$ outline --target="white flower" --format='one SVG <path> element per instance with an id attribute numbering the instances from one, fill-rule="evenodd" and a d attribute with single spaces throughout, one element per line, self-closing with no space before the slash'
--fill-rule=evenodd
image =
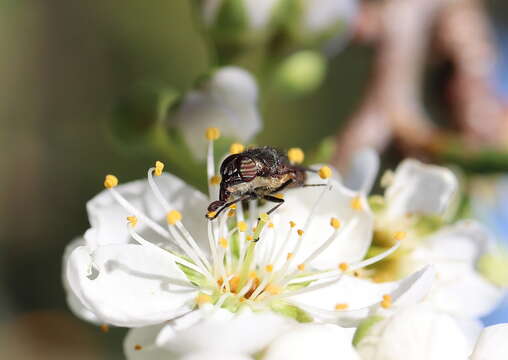
<path id="1" fill-rule="evenodd" d="M 374 244 L 389 247 L 394 233 L 404 234 L 404 239 L 400 250 L 392 260 L 396 265 L 389 279 L 405 276 L 427 265 L 434 265 L 438 275 L 429 299 L 439 310 L 445 311 L 459 319 L 480 317 L 490 312 L 499 303 L 504 290 L 487 280 L 476 268 L 481 257 L 495 250 L 495 242 L 491 234 L 481 224 L 470 220 L 443 227 L 447 215 L 453 207 L 458 186 L 458 181 L 452 172 L 446 168 L 423 164 L 416 160 L 409 159 L 402 162 L 394 173 L 386 172 L 381 181 L 387 187 L 383 199 L 373 198 L 380 201 L 382 207 L 376 211 Z M 371 180 L 377 165 L 372 159 L 368 161 L 354 161 L 353 166 L 358 174 L 370 174 Z M 350 181 L 351 186 L 357 186 L 359 176 Z M 437 226 L 442 228 L 438 231 L 434 231 Z"/>
<path id="2" fill-rule="evenodd" d="M 286 203 L 272 219 L 256 209 L 256 202 L 251 202 L 248 220 L 240 202 L 235 210 L 224 211 L 215 221 L 208 221 L 202 212 L 208 206 L 205 196 L 171 175 L 163 173 L 163 163 L 157 162 L 155 167 L 148 169 L 148 181 L 138 181 L 119 186 L 116 176 L 108 175 L 105 181 L 106 190 L 88 204 L 91 227 L 85 235 L 84 244 L 73 249 L 65 265 L 65 280 L 74 297 L 85 311 L 94 314 L 94 321 L 120 326 L 137 327 L 164 322 L 208 304 L 234 313 L 245 308 L 277 312 L 302 321 L 314 318 L 352 327 L 382 305 L 385 297 L 396 303 L 402 299 L 417 301 L 427 292 L 434 277 L 429 269 L 420 271 L 398 283 L 378 284 L 353 276 L 357 270 L 383 259 L 398 248 L 399 242 L 379 255 L 363 260 L 371 240 L 372 230 L 372 215 L 363 195 L 349 190 L 331 178 L 326 180 L 309 178 L 309 183 L 319 181 L 327 186 L 295 189 L 287 192 Z M 218 135 L 218 129 L 208 129 L 208 177 L 210 181 L 210 195 L 218 190 L 212 144 Z"/>
<path id="3" fill-rule="evenodd" d="M 216 71 L 196 89 L 185 95 L 176 111 L 171 118 L 171 124 L 181 131 L 187 144 L 197 158 L 203 158 L 206 151 L 206 143 L 202 141 L 200 134 L 203 134 L 208 127 L 216 127 L 220 128 L 224 136 L 246 142 L 253 138 L 262 128 L 262 123 L 257 108 L 258 89 L 255 79 L 246 71 L 238 67 L 226 66 Z"/>
<path id="4" fill-rule="evenodd" d="M 272 18 L 274 10 L 277 4 L 281 0 L 242 0 L 236 1 L 237 5 L 236 8 L 238 12 L 234 14 L 237 18 L 237 21 L 244 18 L 246 19 L 246 27 L 254 29 L 260 29 L 266 26 Z M 231 7 L 231 2 L 226 0 L 203 0 L 201 3 L 202 16 L 206 25 L 210 26 L 214 24 L 219 16 L 221 11 L 226 7 Z"/>
<path id="5" fill-rule="evenodd" d="M 124 342 L 124 350 L 128 360 L 167 359 L 204 359 L 208 360 L 233 359 L 282 360 L 287 359 L 297 360 L 309 358 L 355 360 L 360 359 L 352 345 L 353 329 L 347 329 L 328 324 L 299 324 L 290 319 L 270 313 L 253 313 L 249 311 L 235 315 L 225 310 L 219 309 L 210 314 L 199 314 L 197 321 L 194 314 L 189 315 L 195 319 L 182 318 L 169 324 L 133 329 L 129 333 Z M 203 308 L 201 312 L 211 311 Z"/>
<path id="6" fill-rule="evenodd" d="M 351 22 L 357 14 L 357 0 L 298 0 L 302 9 L 301 11 L 302 15 L 301 22 L 303 32 L 314 33 L 324 33 L 335 27 L 343 26 Z"/>
<path id="7" fill-rule="evenodd" d="M 438 312 L 426 303 L 403 308 L 388 316 L 379 316 L 371 321 L 369 329 L 363 329 L 364 332 L 356 347 L 363 360 L 402 360 L 406 359 L 417 360 L 465 360 L 470 352 L 471 345 L 463 332 L 451 316 Z"/>
<path id="8" fill-rule="evenodd" d="M 469 360 L 504 360 L 508 358 L 508 323 L 504 324 L 500 324 L 488 327 L 483 330 L 481 334 L 474 350 Z"/>

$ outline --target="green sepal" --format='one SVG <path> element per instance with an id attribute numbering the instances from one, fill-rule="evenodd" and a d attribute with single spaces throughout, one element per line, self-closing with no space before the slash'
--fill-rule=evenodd
<path id="1" fill-rule="evenodd" d="M 383 317 L 379 316 L 373 316 L 368 318 L 361 322 L 359 326 L 357 328 L 353 338 L 353 346 L 357 346 L 360 342 L 369 332 L 372 327 L 379 322 L 384 319 Z"/>
<path id="2" fill-rule="evenodd" d="M 373 195 L 368 197 L 368 202 L 370 207 L 373 212 L 378 213 L 382 212 L 386 207 L 386 202 L 384 197 L 380 195 Z"/>
<path id="3" fill-rule="evenodd" d="M 207 284 L 207 280 L 205 276 L 198 272 L 186 266 L 177 263 L 177 264 L 182 271 L 186 276 L 190 282 L 199 287 L 205 287 Z"/>
<path id="4" fill-rule="evenodd" d="M 422 215 L 417 217 L 417 219 L 413 227 L 416 232 L 419 236 L 426 236 L 431 234 L 435 232 L 441 228 L 445 225 L 444 219 L 439 216 L 426 215 Z"/>
<path id="5" fill-rule="evenodd" d="M 492 283 L 498 286 L 504 287 L 508 287 L 508 253 L 506 250 L 502 250 L 496 253 L 491 253 L 485 254 L 481 256 L 478 262 L 477 267 L 480 273 Z"/>
<path id="6" fill-rule="evenodd" d="M 313 318 L 308 313 L 294 305 L 291 305 L 285 302 L 276 302 L 271 305 L 271 309 L 275 312 L 282 315 L 287 317 L 292 318 L 301 323 L 305 323 L 312 322 Z"/>

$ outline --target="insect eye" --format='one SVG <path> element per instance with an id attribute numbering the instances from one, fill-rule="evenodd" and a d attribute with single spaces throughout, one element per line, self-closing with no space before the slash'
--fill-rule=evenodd
<path id="1" fill-rule="evenodd" d="M 257 174 L 257 167 L 255 162 L 251 159 L 246 157 L 241 160 L 240 165 L 240 173 L 243 180 L 248 181 L 249 181 L 255 178 Z"/>

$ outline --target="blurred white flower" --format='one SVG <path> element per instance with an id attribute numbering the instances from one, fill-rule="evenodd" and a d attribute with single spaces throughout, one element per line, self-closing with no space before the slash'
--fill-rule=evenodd
<path id="1" fill-rule="evenodd" d="M 237 22 L 245 21 L 244 25 L 248 28 L 256 29 L 260 29 L 266 26 L 273 16 L 276 5 L 282 0 L 237 0 L 233 1 L 229 0 L 201 0 L 201 9 L 204 22 L 207 26 L 211 26 L 218 21 L 221 15 L 221 11 L 235 17 Z"/>
<path id="2" fill-rule="evenodd" d="M 469 359 L 472 360 L 503 360 L 508 359 L 508 323 L 504 323 L 488 327 L 483 330 L 480 336 L 473 352 Z"/>
<path id="3" fill-rule="evenodd" d="M 480 260 L 486 255 L 495 251 L 495 240 L 488 230 L 480 224 L 472 220 L 462 221 L 452 225 L 444 226 L 447 216 L 454 207 L 456 193 L 458 189 L 458 180 L 451 171 L 443 167 L 424 164 L 416 160 L 410 159 L 402 162 L 394 172 L 387 171 L 381 179 L 382 185 L 387 186 L 384 197 L 374 196 L 370 201 L 378 207 L 375 212 L 375 231 L 374 244 L 382 248 L 392 245 L 393 234 L 402 232 L 406 235 L 400 249 L 390 260 L 395 266 L 387 267 L 391 273 L 380 273 L 379 279 L 390 280 L 405 276 L 427 265 L 434 265 L 438 275 L 428 299 L 441 311 L 445 311 L 459 319 L 477 318 L 491 312 L 502 298 L 504 290 L 487 279 L 477 269 Z M 353 161 L 351 174 L 344 180 L 349 187 L 361 189 L 365 192 L 369 191 L 378 166 L 375 154 L 367 150 L 359 153 Z"/>
<path id="4" fill-rule="evenodd" d="M 372 216 L 364 195 L 349 190 L 327 175 L 309 177 L 309 183 L 321 182 L 327 186 L 293 189 L 285 195 L 286 204 L 272 218 L 256 208 L 256 201 L 249 208 L 249 219 L 245 218 L 241 202 L 212 221 L 206 220 L 203 212 L 207 207 L 207 198 L 174 176 L 163 172 L 163 163 L 157 162 L 154 168 L 149 168 L 147 181 L 137 181 L 118 186 L 117 177 L 108 174 L 105 181 L 106 190 L 90 201 L 87 207 L 92 228 L 85 233 L 84 241 L 69 253 L 65 266 L 65 281 L 72 294 L 71 298 L 82 306 L 82 316 L 97 322 L 129 327 L 136 327 L 165 322 L 209 303 L 234 313 L 246 308 L 277 312 L 300 321 L 320 320 L 352 327 L 384 304 L 386 298 L 395 304 L 403 298 L 417 302 L 426 294 L 434 277 L 430 269 L 421 270 L 399 282 L 379 284 L 354 277 L 355 271 L 379 261 L 394 252 L 399 246 L 399 241 L 382 253 L 363 261 L 372 237 Z M 213 142 L 219 135 L 218 129 L 207 129 L 208 143 L 208 175 L 211 195 L 216 193 L 218 184 L 213 155 Z"/>
<path id="5" fill-rule="evenodd" d="M 347 329 L 328 324 L 300 324 L 290 319 L 270 313 L 254 313 L 247 311 L 236 315 L 224 309 L 214 310 L 202 308 L 201 312 L 214 311 L 210 314 L 200 315 L 198 320 L 194 314 L 186 317 L 192 317 L 190 325 L 188 319 L 182 318 L 169 324 L 132 329 L 124 341 L 124 351 L 128 360 L 169 359 L 224 360 L 222 359 L 295 360 L 317 358 L 325 360 L 329 359 L 360 360 L 352 345 L 353 329 Z"/>
<path id="6" fill-rule="evenodd" d="M 297 1 L 301 7 L 301 20 L 302 32 L 313 33 L 325 33 L 330 31 L 334 28 L 343 27 L 351 22 L 356 15 L 358 5 L 356 0 L 297 0 Z"/>
<path id="7" fill-rule="evenodd" d="M 472 344 L 468 343 L 468 339 L 453 318 L 446 314 L 439 313 L 432 307 L 427 304 L 420 304 L 403 308 L 389 315 L 378 314 L 375 318 L 367 320 L 368 328 L 362 330 L 361 339 L 357 340 L 356 347 L 363 360 L 403 360 L 407 359 L 416 360 L 465 360 L 471 351 Z"/>
<path id="8" fill-rule="evenodd" d="M 258 90 L 255 79 L 246 71 L 238 67 L 228 66 L 221 68 L 213 73 L 210 78 L 201 83 L 199 87 L 191 91 L 184 96 L 181 103 L 170 116 L 170 124 L 180 130 L 188 146 L 197 158 L 203 159 L 206 152 L 206 145 L 201 136 L 208 127 L 216 127 L 220 128 L 224 136 L 244 142 L 250 141 L 262 128 L 262 122 L 257 108 Z"/>

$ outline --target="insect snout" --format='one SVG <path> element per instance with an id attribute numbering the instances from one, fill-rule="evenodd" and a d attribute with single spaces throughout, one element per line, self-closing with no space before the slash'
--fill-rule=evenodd
<path id="1" fill-rule="evenodd" d="M 208 211 L 210 212 L 214 212 L 226 203 L 227 202 L 219 200 L 211 203 L 210 204 L 208 207 Z"/>

